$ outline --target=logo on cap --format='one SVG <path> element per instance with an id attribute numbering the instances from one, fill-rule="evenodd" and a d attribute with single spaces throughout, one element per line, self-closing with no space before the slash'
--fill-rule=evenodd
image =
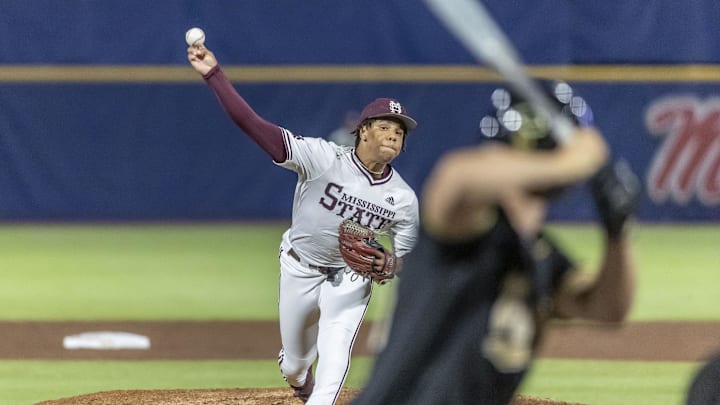
<path id="1" fill-rule="evenodd" d="M 390 112 L 393 113 L 402 114 L 403 111 L 402 106 L 399 102 L 392 100 L 390 100 L 389 105 Z"/>

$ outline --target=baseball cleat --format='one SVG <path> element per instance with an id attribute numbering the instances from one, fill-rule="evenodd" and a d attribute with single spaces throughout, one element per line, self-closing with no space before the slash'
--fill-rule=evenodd
<path id="1" fill-rule="evenodd" d="M 305 382 L 302 387 L 296 387 L 291 385 L 295 392 L 293 396 L 302 400 L 303 403 L 307 402 L 314 388 L 314 380 L 312 372 L 312 368 L 310 368 L 307 373 Z"/>

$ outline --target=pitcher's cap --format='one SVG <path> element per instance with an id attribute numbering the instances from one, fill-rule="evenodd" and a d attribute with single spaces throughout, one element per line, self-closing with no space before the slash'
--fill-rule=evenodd
<path id="1" fill-rule="evenodd" d="M 399 101 L 391 98 L 377 98 L 366 106 L 362 111 L 359 118 L 358 125 L 367 119 L 390 117 L 400 120 L 405 125 L 407 133 L 417 127 L 417 123 L 413 118 L 408 115 L 407 110 L 403 107 Z"/>

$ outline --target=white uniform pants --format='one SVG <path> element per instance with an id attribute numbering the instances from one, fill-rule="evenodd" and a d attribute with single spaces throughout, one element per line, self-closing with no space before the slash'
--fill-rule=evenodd
<path id="1" fill-rule="evenodd" d="M 371 282 L 358 276 L 348 268 L 338 272 L 334 281 L 328 281 L 327 277 L 316 270 L 309 269 L 287 254 L 287 248 L 283 248 L 280 255 L 279 318 L 282 346 L 284 351 L 280 368 L 289 385 L 300 386 L 304 385 L 306 373 L 317 357 L 318 361 L 315 373 L 315 387 L 307 405 L 329 405 L 334 403 L 347 376 L 350 364 L 351 350 L 368 305 L 372 290 Z"/>

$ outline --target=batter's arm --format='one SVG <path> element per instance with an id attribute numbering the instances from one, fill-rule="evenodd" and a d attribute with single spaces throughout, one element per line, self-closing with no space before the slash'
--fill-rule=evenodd
<path id="1" fill-rule="evenodd" d="M 572 184 L 588 177 L 597 171 L 607 158 L 607 146 L 598 131 L 592 128 L 576 128 L 574 135 L 567 143 L 552 151 L 527 151 L 504 146 L 486 146 L 462 149 L 446 154 L 436 163 L 423 188 L 423 226 L 434 236 L 457 240 L 484 233 L 494 225 L 496 217 L 495 206 L 510 196 Z"/>
<path id="2" fill-rule="evenodd" d="M 635 267 L 630 244 L 626 235 L 615 238 L 605 238 L 605 249 L 601 266 L 594 278 L 572 277 L 566 280 L 560 288 L 555 300 L 555 310 L 557 315 L 562 318 L 582 318 L 592 320 L 608 322 L 621 322 L 627 317 L 634 299 L 635 283 Z"/>
<path id="3" fill-rule="evenodd" d="M 212 52 L 203 46 L 190 46 L 188 50 L 188 59 L 195 70 L 202 74 L 204 79 L 216 96 L 224 109 L 236 125 L 240 128 L 276 162 L 280 163 L 286 160 L 287 156 L 281 128 L 275 124 L 269 122 L 259 116 L 239 94 L 232 85 L 230 81 L 226 78 Z"/>

